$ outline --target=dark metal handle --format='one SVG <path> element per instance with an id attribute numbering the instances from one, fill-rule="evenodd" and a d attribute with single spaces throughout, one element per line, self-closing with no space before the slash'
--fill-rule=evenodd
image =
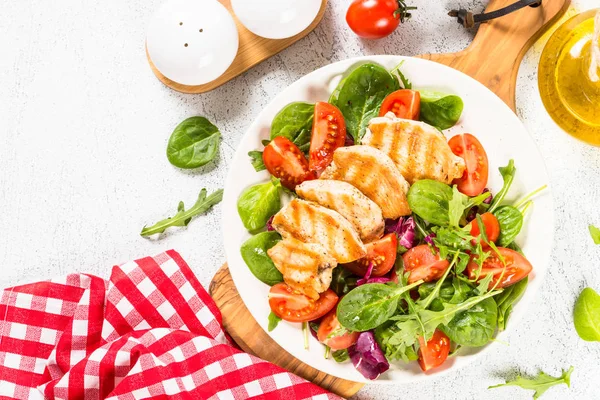
<path id="1" fill-rule="evenodd" d="M 456 17 L 460 24 L 467 28 L 471 28 L 476 24 L 481 23 L 504 16 L 525 7 L 537 7 L 542 5 L 542 0 L 520 0 L 512 4 L 501 9 L 490 12 L 475 15 L 471 12 L 464 9 L 450 11 L 448 15 L 452 17 Z"/>

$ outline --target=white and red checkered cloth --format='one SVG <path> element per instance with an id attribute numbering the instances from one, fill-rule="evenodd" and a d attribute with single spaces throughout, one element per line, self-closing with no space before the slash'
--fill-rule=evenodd
<path id="1" fill-rule="evenodd" d="M 171 250 L 153 257 L 142 258 L 114 268 L 109 281 L 87 274 L 72 274 L 62 278 L 10 288 L 2 292 L 0 308 L 0 399 L 116 399 L 120 400 L 151 399 L 340 399 L 334 395 L 272 364 L 232 348 L 221 326 L 221 315 L 215 304 L 178 253 Z"/>

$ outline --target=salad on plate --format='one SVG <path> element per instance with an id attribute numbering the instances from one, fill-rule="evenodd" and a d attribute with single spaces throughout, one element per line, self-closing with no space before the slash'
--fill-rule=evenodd
<path id="1" fill-rule="evenodd" d="M 517 171 L 511 159 L 498 169 L 505 184 L 494 194 L 487 188 L 489 169 L 487 153 L 475 134 L 461 133 L 447 140 L 443 131 L 457 125 L 463 110 L 463 101 L 456 95 L 415 89 L 397 66 L 391 72 L 376 63 L 364 63 L 346 72 L 327 102 L 312 104 L 297 101 L 284 107 L 271 122 L 270 140 L 263 141 L 264 148 L 249 152 L 251 165 L 258 171 L 268 170 L 271 180 L 249 187 L 238 197 L 237 209 L 244 226 L 253 235 L 241 247 L 241 256 L 255 277 L 271 287 L 267 301 L 270 305 L 269 330 L 275 329 L 279 322 L 302 324 L 307 344 L 309 331 L 323 344 L 325 356 L 333 362 L 351 362 L 365 378 L 375 379 L 389 368 L 390 364 L 417 361 L 424 372 L 435 370 L 462 348 L 483 347 L 505 328 L 512 310 L 526 289 L 533 267 L 515 241 L 536 191 L 511 205 L 504 201 Z"/>

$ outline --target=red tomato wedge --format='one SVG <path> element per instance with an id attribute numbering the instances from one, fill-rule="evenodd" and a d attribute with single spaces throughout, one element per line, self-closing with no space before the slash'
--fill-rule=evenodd
<path id="1" fill-rule="evenodd" d="M 376 241 L 366 244 L 367 255 L 359 260 L 346 264 L 343 266 L 355 274 L 362 277 L 366 274 L 369 265 L 372 261 L 374 265 L 371 277 L 379 277 L 388 273 L 392 268 L 396 260 L 397 252 L 397 238 L 395 233 L 391 233 Z"/>
<path id="2" fill-rule="evenodd" d="M 483 214 L 480 216 L 485 228 L 486 233 L 488 240 L 492 242 L 496 242 L 500 234 L 500 225 L 496 217 L 492 214 L 488 212 Z M 480 230 L 476 219 L 469 223 L 471 224 L 470 235 L 476 237 L 480 235 Z"/>
<path id="3" fill-rule="evenodd" d="M 360 334 L 359 332 L 347 332 L 342 335 L 336 335 L 335 332 L 341 329 L 341 325 L 336 316 L 336 310 L 333 309 L 321 320 L 317 334 L 317 337 L 320 342 L 328 346 L 333 350 L 341 350 L 346 349 L 355 344 Z M 327 337 L 333 333 L 334 333 L 333 337 Z"/>
<path id="4" fill-rule="evenodd" d="M 439 253 L 433 254 L 429 245 L 425 244 L 410 248 L 403 256 L 404 270 L 410 273 L 408 280 L 409 284 L 422 280 L 425 282 L 433 281 L 441 278 L 449 266 L 450 264 L 447 259 L 442 259 L 439 255 Z"/>
<path id="5" fill-rule="evenodd" d="M 291 190 L 294 190 L 296 186 L 304 181 L 309 180 L 316 179 L 316 174 L 309 170 L 309 163 L 304 155 L 297 146 L 288 139 L 282 136 L 277 136 L 265 148 L 263 154 L 263 161 L 268 171 L 275 177 L 280 179 L 282 185 Z"/>
<path id="6" fill-rule="evenodd" d="M 500 279 L 497 288 L 504 288 L 518 282 L 528 276 L 533 268 L 531 264 L 527 259 L 517 252 L 506 248 L 497 248 L 506 263 L 506 269 L 501 261 L 495 251 L 491 251 L 489 256 L 484 262 L 479 276 L 479 280 L 483 279 L 489 274 L 493 274 L 493 278 L 489 285 L 489 289 L 493 288 Z M 479 267 L 473 258 L 467 266 L 467 272 L 470 279 L 475 279 Z"/>
<path id="7" fill-rule="evenodd" d="M 338 301 L 338 295 L 330 289 L 320 294 L 319 300 L 314 300 L 303 294 L 296 292 L 285 283 L 279 283 L 271 287 L 269 294 L 269 304 L 273 313 L 284 320 L 292 322 L 300 322 L 311 321 L 320 318 L 334 308 Z"/>
<path id="8" fill-rule="evenodd" d="M 419 120 L 420 110 L 420 92 L 407 89 L 402 89 L 389 94 L 383 101 L 381 106 L 379 116 L 384 116 L 386 113 L 391 112 L 395 114 L 399 118 L 415 120 Z"/>
<path id="9" fill-rule="evenodd" d="M 310 146 L 309 159 L 309 169 L 312 171 L 321 172 L 330 164 L 333 158 L 333 152 L 338 148 L 344 146 L 346 137 L 346 127 L 343 115 L 339 109 L 335 106 L 325 102 L 317 102 L 315 108 Z"/>
<path id="10" fill-rule="evenodd" d="M 430 340 L 426 344 L 423 336 L 419 338 L 420 347 L 419 352 L 419 357 L 418 361 L 422 370 L 426 372 L 439 366 L 447 359 L 450 349 L 450 339 L 441 330 L 436 330 Z"/>
<path id="11" fill-rule="evenodd" d="M 465 160 L 466 168 L 462 177 L 454 180 L 453 182 L 457 187 L 460 192 L 469 196 L 475 196 L 482 193 L 487 184 L 488 178 L 488 160 L 487 155 L 483 147 L 477 138 L 470 134 L 466 133 L 452 137 L 449 141 L 449 145 L 453 153 Z"/>

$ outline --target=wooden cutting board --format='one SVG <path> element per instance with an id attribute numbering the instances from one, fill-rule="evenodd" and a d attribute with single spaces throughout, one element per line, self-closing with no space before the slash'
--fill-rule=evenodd
<path id="1" fill-rule="evenodd" d="M 515 90 L 517 74 L 521 60 L 528 49 L 543 32 L 565 13 L 571 0 L 543 0 L 543 5 L 537 8 L 528 7 L 512 14 L 482 25 L 470 46 L 461 52 L 449 54 L 427 54 L 420 57 L 450 66 L 467 74 L 484 84 L 515 110 Z M 294 358 L 271 339 L 254 320 L 239 296 L 226 265 L 223 265 L 211 281 L 210 292 L 222 312 L 224 326 L 227 331 L 243 350 L 270 361 L 344 397 L 352 396 L 361 388 L 362 384 L 339 379 L 318 371 Z M 517 0 L 491 0 L 486 11 L 496 10 L 512 3 Z"/>

